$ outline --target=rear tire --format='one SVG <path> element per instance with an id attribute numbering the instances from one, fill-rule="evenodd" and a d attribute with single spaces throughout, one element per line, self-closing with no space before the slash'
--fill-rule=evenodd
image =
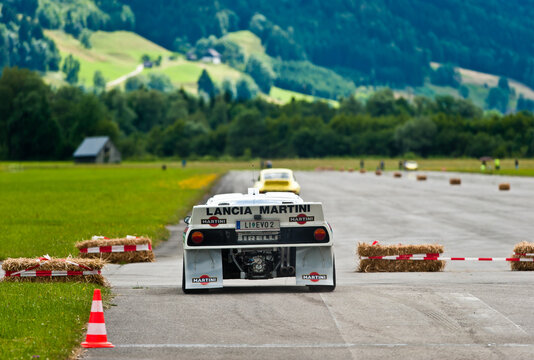
<path id="1" fill-rule="evenodd" d="M 310 285 L 306 286 L 308 287 L 310 292 L 331 292 L 335 290 L 336 286 L 336 275 L 335 262 L 335 258 L 333 261 L 333 268 L 332 266 L 333 274 L 333 285 Z"/>

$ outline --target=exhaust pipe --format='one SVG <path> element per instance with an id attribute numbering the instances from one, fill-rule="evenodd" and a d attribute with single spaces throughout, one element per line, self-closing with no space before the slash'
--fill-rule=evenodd
<path id="1" fill-rule="evenodd" d="M 295 268 L 293 266 L 289 266 L 287 267 L 288 275 L 291 276 L 295 275 Z"/>
<path id="2" fill-rule="evenodd" d="M 282 276 L 291 276 L 295 275 L 295 268 L 292 266 L 285 266 L 280 269 L 280 272 Z"/>

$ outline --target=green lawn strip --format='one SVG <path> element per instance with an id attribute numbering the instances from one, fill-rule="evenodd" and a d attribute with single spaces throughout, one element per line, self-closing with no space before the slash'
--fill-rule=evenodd
<path id="1" fill-rule="evenodd" d="M 84 327 L 89 319 L 93 290 L 98 287 L 92 284 L 74 283 L 10 283 L 0 282 L 0 359 L 64 359 L 72 357 L 72 349 L 76 348 L 84 338 Z M 109 289 L 102 288 L 104 302 L 109 301 L 110 295 Z"/>
<path id="2" fill-rule="evenodd" d="M 205 167 L 182 169 L 178 165 L 162 170 L 161 165 L 149 164 L 131 164 L 127 166 L 76 166 L 66 163 L 1 163 L 0 168 L 0 231 L 0 258 L 15 257 L 34 257 L 48 253 L 56 258 L 78 253 L 73 244 L 94 234 L 102 234 L 111 237 L 129 234 L 147 235 L 158 241 L 168 235 L 164 225 L 179 221 L 214 183 L 218 176 L 226 170 L 221 167 L 214 169 Z M 10 283 L 0 282 L 0 359 L 61 359 L 72 357 L 72 349 L 77 348 L 82 338 L 84 326 L 88 321 L 94 285 L 74 283 Z M 109 298 L 109 289 L 103 289 L 105 298 Z"/>
<path id="3" fill-rule="evenodd" d="M 224 168 L 186 168 L 170 167 L 164 171 L 159 167 L 133 166 L 129 167 L 115 166 L 76 167 L 67 165 L 57 168 L 19 168 L 14 171 L 0 171 L 0 234 L 0 259 L 11 257 L 34 257 L 46 254 L 56 257 L 77 255 L 76 242 L 89 238 L 93 235 L 104 235 L 110 237 L 123 237 L 127 235 L 145 235 L 151 237 L 156 243 L 167 236 L 166 224 L 178 222 L 205 193 L 219 174 L 224 172 Z"/>

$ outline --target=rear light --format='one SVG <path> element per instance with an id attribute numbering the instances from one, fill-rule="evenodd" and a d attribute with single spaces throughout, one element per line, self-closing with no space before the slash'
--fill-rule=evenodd
<path id="1" fill-rule="evenodd" d="M 198 245 L 202 243 L 204 240 L 204 236 L 202 232 L 196 231 L 192 234 L 191 238 L 193 243 Z"/>
<path id="2" fill-rule="evenodd" d="M 326 231 L 324 229 L 320 228 L 319 228 L 314 231 L 314 236 L 315 240 L 319 241 L 323 241 L 326 237 Z"/>

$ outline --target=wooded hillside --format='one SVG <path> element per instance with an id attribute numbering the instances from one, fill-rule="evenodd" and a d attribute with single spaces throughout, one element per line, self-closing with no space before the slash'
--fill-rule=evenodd
<path id="1" fill-rule="evenodd" d="M 162 45 L 172 47 L 176 40 L 193 44 L 200 38 L 213 34 L 219 37 L 227 32 L 242 29 L 250 29 L 260 36 L 269 54 L 288 60 L 309 60 L 316 64 L 331 68 L 355 80 L 357 84 L 420 85 L 429 69 L 428 61 L 449 62 L 464 67 L 518 79 L 534 87 L 534 29 L 530 24 L 534 11 L 534 1 L 530 0 L 352 0 L 332 0 L 327 2 L 315 0 L 221 0 L 217 1 L 199 0 L 152 0 L 120 0 L 130 6 L 136 17 L 136 32 Z"/>

